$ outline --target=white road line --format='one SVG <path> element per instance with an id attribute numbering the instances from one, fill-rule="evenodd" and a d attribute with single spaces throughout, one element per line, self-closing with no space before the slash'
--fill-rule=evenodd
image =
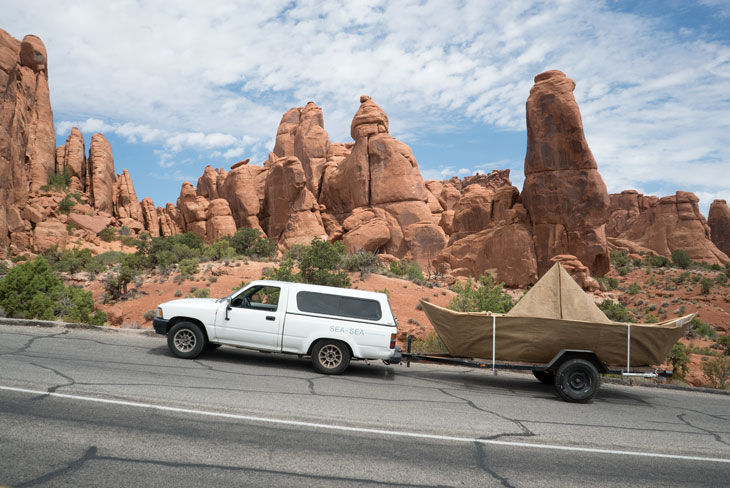
<path id="1" fill-rule="evenodd" d="M 37 395 L 44 395 L 75 400 L 118 405 L 139 408 L 143 408 L 196 415 L 249 421 L 253 422 L 306 427 L 317 429 L 355 432 L 398 437 L 405 437 L 466 443 L 477 443 L 489 445 L 581 452 L 589 453 L 684 460 L 709 462 L 730 463 L 730 459 L 695 456 L 674 455 L 669 454 L 592 448 L 504 441 L 441 435 L 402 431 L 393 431 L 378 429 L 344 426 L 289 420 L 189 409 L 129 401 L 106 399 L 4 386 L 0 385 L 0 390 L 4 390 Z"/>

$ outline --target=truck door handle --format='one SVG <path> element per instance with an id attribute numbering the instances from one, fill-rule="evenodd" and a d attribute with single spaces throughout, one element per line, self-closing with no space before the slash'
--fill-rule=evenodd
<path id="1" fill-rule="evenodd" d="M 266 320 L 271 321 L 275 321 L 275 316 L 266 316 Z"/>

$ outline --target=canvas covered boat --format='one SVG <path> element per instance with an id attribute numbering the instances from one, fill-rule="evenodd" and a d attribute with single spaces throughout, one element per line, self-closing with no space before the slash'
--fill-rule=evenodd
<path id="1" fill-rule="evenodd" d="M 686 332 L 689 324 L 695 314 L 652 324 L 620 323 L 609 320 L 606 316 L 560 264 L 556 263 L 522 298 L 507 314 L 456 312 L 422 301 L 423 309 L 437 333 L 452 356 L 475 358 L 492 358 L 493 325 L 495 321 L 495 358 L 500 361 L 532 363 L 547 363 L 563 349 L 591 350 L 607 365 L 623 367 L 627 366 L 627 346 L 630 332 L 630 367 L 658 365 L 665 361 L 673 346 Z"/>

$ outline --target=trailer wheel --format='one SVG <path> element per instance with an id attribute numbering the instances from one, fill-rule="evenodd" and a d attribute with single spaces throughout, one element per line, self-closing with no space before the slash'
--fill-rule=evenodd
<path id="1" fill-rule="evenodd" d="M 533 374 L 537 380 L 544 384 L 553 385 L 555 384 L 555 374 L 552 372 L 540 370 L 532 370 Z"/>
<path id="2" fill-rule="evenodd" d="M 341 374 L 347 369 L 351 357 L 349 349 L 343 342 L 334 340 L 321 340 L 313 346 L 311 357 L 314 368 L 319 372 L 325 374 Z"/>
<path id="3" fill-rule="evenodd" d="M 168 346 L 172 353 L 179 357 L 187 359 L 193 359 L 200 355 L 205 347 L 205 338 L 202 332 L 198 326 L 190 322 L 178 322 L 169 330 L 167 340 Z"/>
<path id="4" fill-rule="evenodd" d="M 572 359 L 566 361 L 560 365 L 555 375 L 555 386 L 560 396 L 565 400 L 569 402 L 576 402 L 581 403 L 590 401 L 596 394 L 600 385 L 600 376 L 595 366 L 589 361 L 582 359 Z"/>

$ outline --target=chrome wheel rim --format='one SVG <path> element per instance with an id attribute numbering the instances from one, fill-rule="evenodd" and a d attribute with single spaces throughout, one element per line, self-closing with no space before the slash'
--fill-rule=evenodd
<path id="1" fill-rule="evenodd" d="M 175 334 L 173 339 L 176 349 L 181 352 L 189 352 L 194 349 L 196 344 L 197 340 L 194 333 L 187 329 L 182 329 Z"/>
<path id="2" fill-rule="evenodd" d="M 340 348 L 334 345 L 329 344 L 320 349 L 318 357 L 320 362 L 325 368 L 330 369 L 336 368 L 338 366 L 342 363 L 343 356 Z"/>

